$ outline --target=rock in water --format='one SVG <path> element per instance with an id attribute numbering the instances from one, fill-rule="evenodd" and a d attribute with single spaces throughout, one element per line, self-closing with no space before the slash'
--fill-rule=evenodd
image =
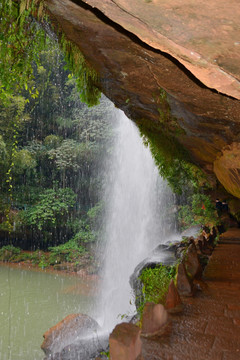
<path id="1" fill-rule="evenodd" d="M 86 338 L 96 334 L 97 330 L 99 330 L 99 326 L 97 322 L 88 316 L 83 314 L 71 314 L 45 332 L 43 336 L 44 340 L 41 346 L 42 349 L 47 356 L 51 358 L 56 358 L 57 354 L 60 354 L 63 349 L 74 342 L 79 338 Z"/>

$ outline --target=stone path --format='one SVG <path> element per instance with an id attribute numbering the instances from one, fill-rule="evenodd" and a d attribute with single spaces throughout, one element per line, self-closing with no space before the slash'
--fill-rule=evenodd
<path id="1" fill-rule="evenodd" d="M 143 354 L 144 360 L 240 360 L 240 229 L 234 228 L 221 235 L 219 243 L 215 249 L 205 270 L 203 280 L 202 291 L 197 291 L 193 298 L 183 298 L 184 308 L 183 313 L 176 315 L 171 315 L 171 320 L 167 328 L 166 334 L 161 336 L 150 339 L 142 339 L 143 345 Z"/>

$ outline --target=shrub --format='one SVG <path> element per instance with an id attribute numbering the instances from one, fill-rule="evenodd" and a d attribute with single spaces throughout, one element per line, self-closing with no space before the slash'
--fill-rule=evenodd
<path id="1" fill-rule="evenodd" d="M 157 304 L 159 303 L 164 304 L 165 302 L 165 297 L 168 290 L 169 284 L 171 279 L 175 277 L 176 273 L 176 266 L 165 266 L 160 264 L 153 268 L 145 268 L 140 275 L 140 279 L 143 285 L 142 290 L 144 300 L 137 311 L 141 314 L 145 303 L 148 302 L 153 302 Z"/>
<path id="2" fill-rule="evenodd" d="M 86 251 L 84 247 L 79 245 L 78 244 L 75 240 L 71 239 L 67 243 L 54 247 L 49 247 L 50 254 L 49 257 L 49 264 L 53 265 L 54 264 L 64 262 L 76 262 Z"/>
<path id="3" fill-rule="evenodd" d="M 21 249 L 13 246 L 14 245 L 5 245 L 7 246 L 3 246 L 0 250 L 0 260 L 3 261 L 8 261 L 21 253 Z"/>
<path id="4" fill-rule="evenodd" d="M 193 194 L 190 205 L 186 205 L 182 206 L 179 212 L 178 217 L 180 224 L 183 229 L 196 224 L 206 225 L 211 227 L 217 225 L 219 220 L 218 219 L 215 207 L 212 202 L 209 196 L 202 194 Z"/>

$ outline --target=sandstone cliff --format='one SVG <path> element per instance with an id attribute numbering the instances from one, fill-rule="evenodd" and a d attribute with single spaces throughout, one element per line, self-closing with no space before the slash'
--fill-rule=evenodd
<path id="1" fill-rule="evenodd" d="M 136 121 L 144 119 L 145 124 L 155 124 L 156 128 L 168 126 L 172 134 L 187 149 L 193 162 L 202 167 L 207 174 L 215 175 L 229 193 L 240 198 L 240 154 L 239 150 L 240 128 L 240 52 L 239 23 L 240 9 L 236 0 L 223 1 L 163 0 L 100 0 L 74 0 L 45 0 L 54 24 L 58 24 L 67 37 L 79 47 L 88 62 L 97 72 L 100 78 L 99 86 L 103 93 L 108 97 L 132 119 Z M 159 113 L 164 110 L 160 95 L 163 90 L 167 92 L 167 101 L 171 110 L 171 116 L 159 122 Z M 174 120 L 178 124 L 170 124 Z"/>

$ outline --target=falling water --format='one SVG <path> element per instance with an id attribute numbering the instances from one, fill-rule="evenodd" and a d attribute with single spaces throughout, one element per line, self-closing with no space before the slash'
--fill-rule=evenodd
<path id="1" fill-rule="evenodd" d="M 105 330 L 111 331 L 116 324 L 121 321 L 123 317 L 131 315 L 135 312 L 134 300 L 129 282 L 129 279 L 135 268 L 142 260 L 148 256 L 150 250 L 166 239 L 170 231 L 171 226 L 166 220 L 168 210 L 173 197 L 167 185 L 159 175 L 149 149 L 144 146 L 136 125 L 129 120 L 122 111 L 117 110 L 117 116 L 119 123 L 116 140 L 112 156 L 112 166 L 108 178 L 108 183 L 106 191 L 106 200 L 108 205 L 106 218 L 105 241 L 104 253 L 105 257 L 101 302 L 102 309 L 101 316 L 98 320 Z"/>

